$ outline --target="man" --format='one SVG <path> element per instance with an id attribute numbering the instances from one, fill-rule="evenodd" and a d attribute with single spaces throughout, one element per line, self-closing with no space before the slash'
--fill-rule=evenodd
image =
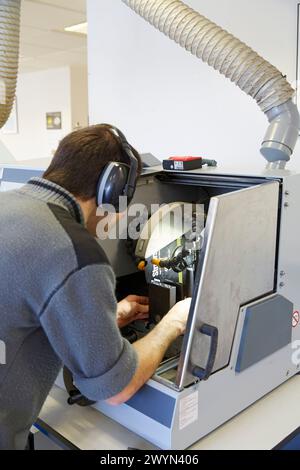
<path id="1" fill-rule="evenodd" d="M 24 449 L 30 428 L 35 421 L 62 365 L 66 365 L 73 374 L 76 385 L 85 396 L 92 400 L 108 400 L 113 406 L 127 401 L 154 373 L 170 344 L 185 330 L 190 300 L 185 301 L 175 306 L 149 335 L 131 346 L 121 335 L 118 327 L 138 319 L 145 319 L 148 315 L 148 299 L 132 296 L 117 304 L 115 296 L 115 280 L 113 272 L 101 247 L 86 227 L 93 226 L 97 207 L 96 199 L 97 183 L 102 171 L 110 161 L 127 163 L 120 140 L 108 125 L 99 125 L 76 131 L 62 140 L 50 166 L 41 179 L 35 178 L 20 189 L 0 194 L 0 289 L 1 307 L 0 339 L 6 344 L 6 365 L 0 365 L 0 449 Z M 140 164 L 140 156 L 132 149 Z"/>

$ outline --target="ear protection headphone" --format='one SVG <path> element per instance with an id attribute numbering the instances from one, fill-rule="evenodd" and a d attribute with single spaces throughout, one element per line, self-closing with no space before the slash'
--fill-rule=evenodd
<path id="1" fill-rule="evenodd" d="M 138 175 L 138 162 L 133 152 L 131 147 L 123 133 L 115 127 L 110 126 L 110 130 L 118 139 L 121 144 L 124 155 L 129 162 L 129 164 L 121 162 L 111 162 L 106 165 L 100 175 L 97 187 L 96 200 L 98 206 L 105 205 L 112 205 L 118 214 L 120 212 L 119 199 L 122 196 L 127 197 L 127 205 L 129 205 L 133 198 L 136 188 L 136 182 Z"/>

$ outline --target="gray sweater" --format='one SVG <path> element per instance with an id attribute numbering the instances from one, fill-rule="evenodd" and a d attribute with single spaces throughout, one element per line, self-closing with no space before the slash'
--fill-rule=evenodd
<path id="1" fill-rule="evenodd" d="M 76 385 L 85 396 L 96 401 L 106 399 L 118 393 L 129 383 L 135 372 L 137 360 L 134 350 L 127 341 L 121 337 L 116 321 L 115 277 L 102 248 L 85 228 L 81 210 L 74 197 L 62 188 L 44 179 L 35 178 L 20 189 L 0 194 L 0 342 L 6 346 L 6 365 L 0 364 L 0 449 L 24 449 L 30 428 L 35 421 L 62 365 L 66 365 L 74 374 Z"/>

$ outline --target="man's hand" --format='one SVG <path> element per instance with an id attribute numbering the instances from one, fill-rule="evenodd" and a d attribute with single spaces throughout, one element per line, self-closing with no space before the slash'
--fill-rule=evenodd
<path id="1" fill-rule="evenodd" d="M 119 328 L 122 328 L 137 320 L 145 320 L 149 318 L 149 300 L 147 297 L 143 297 L 134 295 L 130 295 L 120 302 L 118 303 L 117 312 L 117 321 Z"/>
<path id="2" fill-rule="evenodd" d="M 169 325 L 169 327 L 176 327 L 178 336 L 185 334 L 186 327 L 189 311 L 191 304 L 191 298 L 188 298 L 176 304 L 168 313 L 163 319 L 162 322 Z"/>
<path id="3" fill-rule="evenodd" d="M 133 378 L 126 388 L 120 393 L 106 401 L 112 405 L 119 405 L 129 400 L 149 379 L 155 372 L 163 359 L 168 348 L 177 337 L 184 334 L 190 308 L 191 300 L 190 298 L 176 304 L 154 329 L 146 336 L 133 344 L 133 345 L 138 357 L 138 366 L 135 374 Z"/>

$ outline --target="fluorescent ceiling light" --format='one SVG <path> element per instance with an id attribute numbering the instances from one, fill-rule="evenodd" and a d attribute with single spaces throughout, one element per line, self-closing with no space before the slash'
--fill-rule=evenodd
<path id="1" fill-rule="evenodd" d="M 66 32 L 76 33 L 81 34 L 87 35 L 88 33 L 88 24 L 87 22 L 79 24 L 75 25 L 74 25 L 67 27 L 64 28 Z"/>

